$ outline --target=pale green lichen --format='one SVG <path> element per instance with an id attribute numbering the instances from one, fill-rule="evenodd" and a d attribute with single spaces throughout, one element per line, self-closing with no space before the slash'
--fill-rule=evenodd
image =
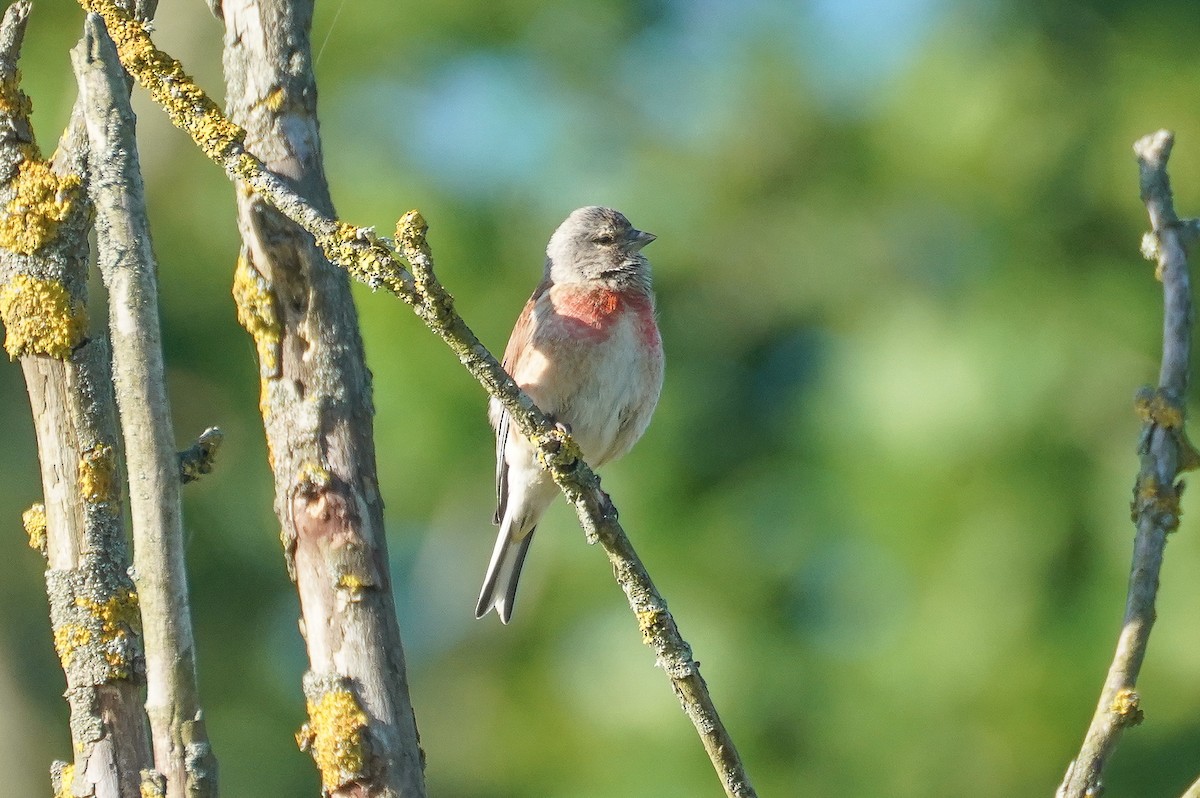
<path id="1" fill-rule="evenodd" d="M 0 247 L 21 254 L 34 254 L 54 238 L 61 223 L 71 212 L 75 203 L 82 197 L 82 179 L 76 175 L 58 176 L 48 162 L 28 159 L 18 164 L 17 173 L 8 186 L 13 195 L 0 215 Z"/>
<path id="2" fill-rule="evenodd" d="M 72 301 L 64 285 L 59 281 L 38 278 L 27 274 L 16 274 L 0 291 L 0 316 L 6 329 L 5 348 L 11 358 L 29 355 L 43 355 L 65 360 L 83 339 L 87 325 L 86 307 Z"/>
<path id="3" fill-rule="evenodd" d="M 266 278 L 252 266 L 245 257 L 239 257 L 235 269 L 232 293 L 235 302 L 238 321 L 253 338 L 258 353 L 261 378 L 277 377 L 279 373 L 282 329 L 276 308 L 276 301 Z"/>
<path id="4" fill-rule="evenodd" d="M 29 547 L 39 551 L 44 557 L 47 551 L 47 522 L 45 505 L 41 503 L 35 503 L 22 513 L 22 523 L 28 538 Z"/>
<path id="5" fill-rule="evenodd" d="M 118 498 L 118 484 L 116 478 L 116 458 L 113 448 L 105 444 L 98 444 L 83 452 L 78 463 L 78 477 L 81 496 L 85 501 L 96 504 L 114 501 Z"/>
<path id="6" fill-rule="evenodd" d="M 325 692 L 316 699 L 307 701 L 309 720 L 296 735 L 297 743 L 302 751 L 310 752 L 320 772 L 324 791 L 331 792 L 362 776 L 365 765 L 363 732 L 369 720 L 353 693 L 344 687 L 336 687 Z"/>

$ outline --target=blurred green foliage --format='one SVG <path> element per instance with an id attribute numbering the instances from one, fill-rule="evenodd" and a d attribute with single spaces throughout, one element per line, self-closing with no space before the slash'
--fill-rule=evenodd
<path id="1" fill-rule="evenodd" d="M 603 477 L 695 652 L 761 795 L 1049 796 L 1079 743 L 1098 693 L 1121 615 L 1132 533 L 1127 506 L 1136 465 L 1133 390 L 1157 375 L 1161 295 L 1137 248 L 1144 222 L 1130 143 L 1162 125 L 1180 133 L 1172 170 L 1182 215 L 1200 207 L 1200 61 L 1195 58 L 1200 12 L 1194 3 L 948 2 L 937 0 L 532 3 L 332 1 L 319 6 L 314 33 L 328 174 L 342 216 L 387 232 L 405 209 L 422 208 L 441 274 L 473 328 L 497 352 L 539 274 L 547 235 L 578 204 L 613 204 L 660 238 L 652 248 L 669 369 L 658 415 L 642 443 Z M 481 391 L 400 302 L 357 291 L 375 392 L 377 446 L 409 673 L 433 796 L 695 796 L 720 794 L 701 747 L 647 650 L 598 550 L 588 549 L 565 507 L 552 512 L 532 553 L 513 625 L 473 620 L 471 610 L 491 545 L 492 450 Z M 216 472 L 185 492 L 202 692 L 227 794 L 314 795 L 318 780 L 291 738 L 303 719 L 297 604 L 283 569 L 259 419 L 253 345 L 236 324 L 229 288 L 237 245 L 231 187 L 139 94 L 140 132 L 163 289 L 162 306 L 180 446 L 211 423 L 227 432 Z M 50 642 L 39 558 L 24 546 L 18 513 L 41 495 L 31 425 L 19 368 L 0 369 L 4 474 L 0 643 L 0 759 L 11 794 L 45 794 L 49 759 L 70 756 L 62 678 Z M 1200 773 L 1200 648 L 1191 619 L 1200 611 L 1199 545 L 1189 500 L 1168 554 L 1156 628 L 1140 686 L 1147 722 L 1126 735 L 1109 774 L 1112 795 L 1177 795 Z M 22 68 L 47 150 L 74 99 L 67 55 L 82 21 L 72 2 L 36 4 Z M 198 1 L 162 0 L 156 37 L 219 96 L 221 29 Z"/>

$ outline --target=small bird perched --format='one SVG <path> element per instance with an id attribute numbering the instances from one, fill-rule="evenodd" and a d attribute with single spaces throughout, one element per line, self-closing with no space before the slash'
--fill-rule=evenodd
<path id="1" fill-rule="evenodd" d="M 503 367 L 544 412 L 569 431 L 590 466 L 598 467 L 625 454 L 645 431 L 658 400 L 663 380 L 663 351 L 656 321 L 650 266 L 641 251 L 656 236 L 635 229 L 622 214 L 609 208 L 590 206 L 574 210 L 550 237 L 543 278 L 520 314 L 505 351 Z M 480 618 L 494 607 L 503 623 L 510 621 L 521 568 L 538 522 L 559 491 L 550 476 L 539 464 L 532 444 L 511 425 L 508 413 L 494 397 L 489 404 L 489 418 L 497 436 L 497 507 L 494 522 L 501 526 L 475 612 Z"/>

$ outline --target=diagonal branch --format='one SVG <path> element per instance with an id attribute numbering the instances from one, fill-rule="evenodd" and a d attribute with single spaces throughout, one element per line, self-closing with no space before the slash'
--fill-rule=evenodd
<path id="1" fill-rule="evenodd" d="M 471 374 L 508 409 L 519 429 L 536 445 L 554 479 L 575 508 L 589 541 L 602 543 L 636 616 L 646 644 L 655 651 L 658 663 L 666 671 L 686 713 L 693 722 L 728 795 L 749 798 L 755 795 L 734 745 L 716 711 L 692 653 L 615 516 L 606 514 L 599 502 L 599 482 L 568 435 L 558 430 L 518 387 L 455 311 L 451 295 L 436 281 L 423 218 L 413 210 L 398 223 L 398 250 L 412 264 L 417 280 L 407 271 L 391 247 L 368 229 L 354 227 L 320 212 L 245 150 L 244 131 L 232 124 L 186 75 L 179 63 L 154 47 L 145 28 L 120 10 L 111 0 L 79 0 L 86 9 L 100 13 L 116 43 L 123 65 L 166 111 L 174 124 L 190 134 L 200 148 L 233 178 L 242 181 L 312 235 L 328 259 L 373 288 L 385 288 L 411 305 L 424 322 L 448 344 Z"/>
<path id="2" fill-rule="evenodd" d="M 1139 163 L 1141 194 L 1153 227 L 1143 243 L 1144 254 L 1157 261 L 1156 277 L 1162 282 L 1164 299 L 1163 353 L 1158 388 L 1139 391 L 1136 407 L 1145 424 L 1139 440 L 1140 467 L 1135 484 L 1132 508 L 1136 532 L 1125 614 L 1116 649 L 1093 719 L 1077 756 L 1056 793 L 1059 798 L 1080 798 L 1101 793 L 1104 768 L 1124 729 L 1142 721 L 1136 684 L 1155 617 L 1155 602 L 1167 535 L 1178 527 L 1183 483 L 1175 481 L 1180 472 L 1198 466 L 1198 456 L 1184 434 L 1184 402 L 1188 379 L 1192 318 L 1191 299 L 1186 247 L 1195 236 L 1194 224 L 1179 221 L 1174 210 L 1166 167 L 1173 143 L 1173 134 L 1163 130 L 1141 138 L 1133 147 Z"/>

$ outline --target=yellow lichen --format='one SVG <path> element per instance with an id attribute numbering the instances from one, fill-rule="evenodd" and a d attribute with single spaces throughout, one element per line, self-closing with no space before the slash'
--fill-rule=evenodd
<path id="1" fill-rule="evenodd" d="M 265 277 L 252 266 L 245 256 L 238 258 L 235 270 L 232 292 L 236 307 L 238 321 L 251 335 L 255 342 L 260 364 L 260 375 L 264 378 L 276 377 L 279 373 L 280 347 L 282 331 L 276 308 L 276 300 Z"/>
<path id="2" fill-rule="evenodd" d="M 91 503 L 101 503 L 113 501 L 117 498 L 117 482 L 115 478 L 116 464 L 115 454 L 112 447 L 104 444 L 98 444 L 82 454 L 78 464 L 78 476 L 81 495 L 84 500 Z"/>
<path id="3" fill-rule="evenodd" d="M 245 131 L 228 119 L 220 109 L 184 71 L 180 63 L 154 46 L 145 23 L 137 19 L 112 0 L 80 0 L 84 8 L 101 16 L 116 46 L 122 65 L 167 113 L 173 124 L 188 133 L 199 147 L 212 159 L 220 162 L 232 154 L 245 138 Z"/>
<path id="4" fill-rule="evenodd" d="M 1181 428 L 1184 423 L 1184 410 L 1178 402 L 1173 401 L 1160 389 L 1154 390 L 1144 388 L 1139 391 L 1135 400 L 1135 409 L 1141 419 L 1145 422 L 1154 424 L 1167 429 L 1174 429 Z"/>
<path id="5" fill-rule="evenodd" d="M 1140 476 L 1135 486 L 1134 498 L 1131 504 L 1131 518 L 1136 524 L 1144 513 L 1155 517 L 1155 522 L 1164 525 L 1169 532 L 1178 527 L 1181 512 L 1180 499 L 1180 491 L 1171 485 L 1162 486 L 1152 472 Z"/>
<path id="6" fill-rule="evenodd" d="M 76 175 L 58 176 L 47 162 L 39 160 L 24 160 L 18 166 L 17 173 L 8 186 L 14 194 L 0 215 L 0 247 L 22 254 L 33 254 L 54 238 L 60 223 L 67 217 L 80 194 L 82 179 Z"/>
<path id="7" fill-rule="evenodd" d="M 75 346 L 83 339 L 87 324 L 86 308 L 72 302 L 64 285 L 59 281 L 42 279 L 24 274 L 17 274 L 0 291 L 0 316 L 6 328 L 5 348 L 11 358 L 28 355 L 45 355 L 59 359 L 67 358 Z"/>
<path id="8" fill-rule="evenodd" d="M 120 588 L 111 596 L 102 602 L 81 598 L 76 598 L 76 605 L 87 610 L 101 621 L 101 635 L 110 638 L 125 636 L 140 629 L 139 595 L 132 588 Z"/>
<path id="9" fill-rule="evenodd" d="M 1142 722 L 1144 715 L 1139 706 L 1140 702 L 1140 697 L 1138 693 L 1130 688 L 1121 688 L 1114 697 L 1110 708 L 1113 713 L 1117 715 L 1122 726 L 1133 726 Z"/>
<path id="10" fill-rule="evenodd" d="M 345 572 L 339 575 L 337 582 L 337 589 L 344 592 L 349 601 L 354 602 L 361 601 L 364 591 L 368 588 L 375 587 L 374 582 L 368 577 L 355 573 Z"/>
<path id="11" fill-rule="evenodd" d="M 0 80 L 0 115 L 8 117 L 28 118 L 32 112 L 32 103 L 30 99 L 20 88 L 21 75 L 19 71 L 14 71 L 11 77 L 5 80 Z"/>
<path id="12" fill-rule="evenodd" d="M 635 613 L 638 620 L 639 628 L 642 634 L 643 643 L 649 644 L 653 638 L 654 626 L 659 623 L 661 612 L 655 608 L 650 610 L 640 610 Z"/>
<path id="13" fill-rule="evenodd" d="M 551 470 L 568 468 L 582 458 L 582 452 L 578 445 L 570 434 L 559 428 L 555 428 L 544 434 L 536 435 L 533 440 L 538 461 L 544 467 Z"/>
<path id="14" fill-rule="evenodd" d="M 286 93 L 282 87 L 276 87 L 265 97 L 263 103 L 268 110 L 272 112 L 278 112 L 283 106 L 286 99 Z"/>
<path id="15" fill-rule="evenodd" d="M 127 653 L 131 650 L 130 637 L 140 630 L 139 600 L 136 592 L 129 589 L 121 589 L 101 603 L 84 598 L 77 598 L 75 604 L 86 611 L 100 623 L 99 638 L 105 660 L 111 668 L 110 675 L 115 678 L 126 678 L 131 671 Z"/>
<path id="16" fill-rule="evenodd" d="M 384 243 L 379 240 L 372 229 L 359 227 L 339 221 L 330 232 L 316 236 L 315 241 L 327 258 L 345 269 L 353 276 L 374 289 L 382 287 L 408 301 L 412 301 L 412 291 L 405 281 L 405 273 L 397 257 Z"/>
<path id="17" fill-rule="evenodd" d="M 140 774 L 141 778 L 139 789 L 140 798 L 165 798 L 166 792 L 165 780 L 157 771 L 149 770 L 143 770 Z"/>
<path id="18" fill-rule="evenodd" d="M 262 174 L 264 168 L 262 163 L 249 153 L 243 153 L 235 159 L 231 165 L 227 167 L 229 172 L 234 176 L 244 181 L 248 182 Z"/>
<path id="19" fill-rule="evenodd" d="M 354 695 L 346 688 L 335 688 L 326 692 L 315 702 L 307 702 L 309 720 L 295 736 L 300 749 L 311 753 L 321 774 L 324 790 L 330 792 L 361 776 L 365 765 L 363 742 L 363 730 L 367 725 L 368 719 Z"/>
<path id="20" fill-rule="evenodd" d="M 397 222 L 395 233 L 396 241 L 405 251 L 419 249 L 425 245 L 428 228 L 428 224 L 419 210 L 414 209 L 405 213 Z"/>
<path id="21" fill-rule="evenodd" d="M 77 649 L 90 643 L 93 637 L 92 630 L 83 624 L 73 623 L 62 623 L 53 630 L 53 644 L 65 672 L 69 669 L 75 653 Z"/>
<path id="22" fill-rule="evenodd" d="M 1135 399 L 1135 411 L 1143 422 L 1169 431 L 1175 441 L 1178 455 L 1177 471 L 1184 472 L 1200 468 L 1200 453 L 1190 441 L 1185 428 L 1185 410 L 1181 403 L 1174 401 L 1163 389 L 1146 386 L 1139 390 Z"/>
<path id="23" fill-rule="evenodd" d="M 55 794 L 55 798 L 74 798 L 73 785 L 75 766 L 69 763 L 63 763 L 57 775 L 58 784 Z"/>
<path id="24" fill-rule="evenodd" d="M 45 505 L 41 503 L 35 503 L 22 513 L 22 523 L 28 537 L 29 546 L 45 555 L 47 543 L 47 522 Z"/>
<path id="25" fill-rule="evenodd" d="M 327 468 L 317 462 L 307 461 L 300 465 L 296 478 L 298 484 L 308 492 L 318 488 L 328 487 L 332 478 Z"/>
<path id="26" fill-rule="evenodd" d="M 133 649 L 131 637 L 140 631 L 139 601 L 136 592 L 127 588 L 122 588 L 101 602 L 85 596 L 76 596 L 72 605 L 82 611 L 72 614 L 73 620 L 58 624 L 53 631 L 55 649 L 65 670 L 69 670 L 77 650 L 82 647 L 95 645 L 107 666 L 105 676 L 110 679 L 127 678 L 131 672 L 130 653 Z"/>

